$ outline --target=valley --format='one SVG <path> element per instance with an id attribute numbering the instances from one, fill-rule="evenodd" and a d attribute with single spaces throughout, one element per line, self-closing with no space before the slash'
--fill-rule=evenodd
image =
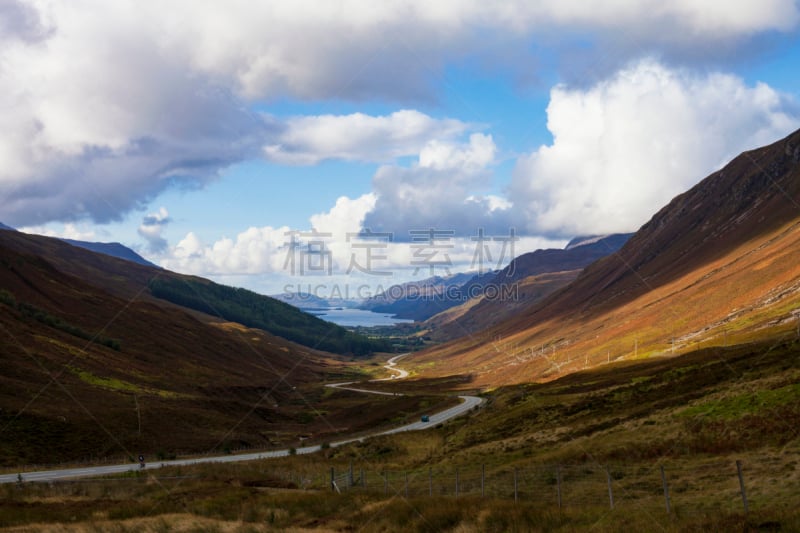
<path id="1" fill-rule="evenodd" d="M 0 523 L 9 528 L 43 528 L 73 516 L 67 531 L 115 527 L 134 529 L 177 528 L 190 523 L 217 530 L 275 531 L 294 528 L 316 531 L 338 530 L 350 523 L 365 531 L 427 531 L 444 527 L 470 531 L 537 530 L 566 531 L 587 528 L 608 532 L 622 529 L 666 531 L 768 529 L 779 523 L 782 530 L 796 530 L 800 517 L 790 503 L 800 489 L 800 440 L 796 426 L 800 369 L 797 338 L 774 342 L 704 350 L 681 356 L 612 364 L 543 383 L 507 386 L 483 393 L 487 406 L 423 432 L 390 434 L 322 449 L 313 455 L 299 454 L 247 462 L 171 466 L 100 479 L 7 485 Z M 445 379 L 374 382 L 386 391 L 461 387 L 462 376 Z M 365 474 L 366 486 L 331 491 L 330 470 Z M 743 464 L 750 512 L 744 512 L 736 478 L 736 460 Z M 665 512 L 659 467 L 664 467 L 670 489 L 670 513 Z M 615 506 L 610 510 L 605 471 L 610 472 Z M 460 496 L 453 492 L 454 472 L 461 471 Z M 558 505 L 555 474 L 560 471 L 562 506 Z M 518 502 L 514 497 L 512 474 L 518 477 Z M 428 495 L 428 472 L 436 490 L 433 496 Z M 383 475 L 391 476 L 386 495 Z M 481 474 L 485 480 L 485 495 L 481 496 Z"/>
<path id="2" fill-rule="evenodd" d="M 350 530 L 355 523 L 363 531 L 650 530 L 799 530 L 800 450 L 800 130 L 778 142 L 742 154 L 661 209 L 635 233 L 579 239 L 562 250 L 542 250 L 518 257 L 514 269 L 492 274 L 513 298 L 494 298 L 485 290 L 466 302 L 450 301 L 442 313 L 431 314 L 430 301 L 417 310 L 426 319 L 389 327 L 345 329 L 257 293 L 100 254 L 45 237 L 0 230 L 1 423 L 4 494 L 0 523 L 3 527 L 44 529 L 74 515 L 75 528 L 170 528 L 193 522 L 224 530 Z M 437 279 L 426 291 L 477 286 L 482 277 Z M 139 454 L 146 456 L 147 468 L 137 468 Z M 398 304 L 412 314 L 410 300 Z"/>

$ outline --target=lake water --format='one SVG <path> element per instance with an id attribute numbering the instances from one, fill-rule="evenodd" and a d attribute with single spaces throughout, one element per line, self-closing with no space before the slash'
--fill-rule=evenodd
<path id="1" fill-rule="evenodd" d="M 409 319 L 393 318 L 393 315 L 364 310 L 343 308 L 332 309 L 306 310 L 323 319 L 345 327 L 363 326 L 367 327 L 372 326 L 389 326 L 401 323 L 411 323 L 414 321 Z"/>

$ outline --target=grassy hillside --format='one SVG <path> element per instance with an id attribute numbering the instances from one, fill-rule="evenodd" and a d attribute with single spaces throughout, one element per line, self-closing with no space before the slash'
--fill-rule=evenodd
<path id="1" fill-rule="evenodd" d="M 796 531 L 800 526 L 797 496 L 800 491 L 800 388 L 800 341 L 788 339 L 782 342 L 703 350 L 678 357 L 608 365 L 545 383 L 502 387 L 485 393 L 487 406 L 469 416 L 420 433 L 381 437 L 305 456 L 243 464 L 184 467 L 102 481 L 90 480 L 48 486 L 28 484 L 6 491 L 0 507 L 0 525 L 74 523 L 76 528 L 173 530 L 187 524 L 214 530 L 280 531 L 287 530 L 391 532 L 464 531 Z M 454 376 L 447 380 L 382 383 L 383 388 L 406 391 L 463 386 L 466 376 Z M 345 477 L 352 466 L 356 480 L 364 473 L 365 486 L 337 493 L 330 491 L 330 469 Z M 742 463 L 749 502 L 749 514 L 744 514 L 735 462 Z M 669 485 L 671 509 L 666 513 L 660 467 Z M 609 506 L 609 477 L 615 506 Z"/>
<path id="2" fill-rule="evenodd" d="M 165 272 L 79 249 L 57 240 L 0 231 L 0 438 L 0 464 L 8 466 L 86 461 L 109 457 L 124 460 L 143 452 L 150 457 L 241 448 L 298 445 L 300 435 L 326 439 L 344 432 L 359 431 L 376 424 L 387 424 L 417 408 L 409 399 L 388 397 L 375 400 L 344 391 L 334 393 L 322 387 L 325 381 L 354 379 L 357 375 L 342 360 L 256 329 L 210 317 L 150 296 L 147 282 Z"/>
<path id="3" fill-rule="evenodd" d="M 704 347 L 733 345 L 795 332 L 800 316 L 800 171 L 795 148 L 800 145 L 800 131 L 773 145 L 745 153 L 689 191 L 675 198 L 636 233 L 618 253 L 589 265 L 573 283 L 542 302 L 519 310 L 515 316 L 493 327 L 416 355 L 405 364 L 414 364 L 418 373 L 434 376 L 459 371 L 475 373 L 479 383 L 488 385 L 554 378 L 612 360 L 645 358 L 656 355 L 685 353 Z"/>
<path id="4" fill-rule="evenodd" d="M 155 296 L 179 305 L 251 327 L 258 328 L 291 341 L 316 349 L 339 354 L 351 354 L 361 356 L 376 352 L 390 351 L 390 346 L 385 341 L 372 339 L 350 332 L 344 328 L 320 319 L 293 306 L 245 289 L 230 287 L 203 280 L 168 277 L 154 277 L 148 284 L 151 293 Z"/>
<path id="5" fill-rule="evenodd" d="M 436 341 L 445 341 L 465 337 L 490 328 L 514 317 L 553 293 L 567 286 L 580 275 L 580 270 L 540 274 L 527 277 L 506 284 L 503 290 L 471 299 L 463 304 L 438 314 L 426 321 L 422 326 L 427 329 L 426 334 Z"/>

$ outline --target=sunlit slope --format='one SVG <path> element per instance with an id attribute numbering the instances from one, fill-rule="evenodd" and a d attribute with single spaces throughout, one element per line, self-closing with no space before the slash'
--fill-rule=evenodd
<path id="1" fill-rule="evenodd" d="M 479 384 L 493 384 L 552 378 L 577 369 L 621 358 L 641 358 L 653 355 L 678 353 L 702 346 L 719 345 L 797 334 L 798 317 L 795 311 L 800 305 L 800 131 L 767 147 L 746 152 L 659 211 L 617 253 L 588 266 L 574 282 L 545 301 L 520 310 L 514 318 L 463 339 L 422 353 L 413 359 L 418 372 L 434 375 L 470 372 Z"/>

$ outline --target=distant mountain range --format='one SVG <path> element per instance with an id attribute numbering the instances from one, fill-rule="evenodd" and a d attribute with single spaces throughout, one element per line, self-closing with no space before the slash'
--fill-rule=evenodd
<path id="1" fill-rule="evenodd" d="M 495 284 L 508 283 L 541 274 L 577 270 L 582 269 L 594 262 L 618 251 L 631 237 L 633 233 L 574 238 L 564 249 L 552 249 L 538 250 L 524 254 L 516 258 L 491 281 Z"/>
<path id="2" fill-rule="evenodd" d="M 283 293 L 270 295 L 270 297 L 301 309 L 314 310 L 326 309 L 342 307 L 343 308 L 350 308 L 357 307 L 360 302 L 355 300 L 349 300 L 336 298 L 332 299 L 327 299 L 308 293 Z"/>
<path id="3" fill-rule="evenodd" d="M 633 234 L 614 234 L 602 236 L 579 237 L 572 239 L 564 249 L 544 249 L 524 254 L 514 259 L 506 268 L 487 279 L 475 279 L 472 287 L 465 287 L 464 292 L 477 295 L 468 301 L 453 307 L 428 319 L 425 325 L 431 337 L 437 340 L 451 340 L 492 326 L 512 317 L 522 309 L 541 300 L 570 283 L 576 278 L 583 268 L 601 258 L 617 252 Z"/>
<path id="4" fill-rule="evenodd" d="M 457 306 L 473 306 L 488 292 L 493 294 L 499 292 L 523 279 L 538 275 L 577 271 L 598 259 L 617 251 L 632 234 L 619 234 L 602 236 L 579 237 L 572 240 L 565 249 L 555 249 L 539 250 L 524 254 L 512 260 L 507 267 L 499 271 L 491 271 L 480 274 L 462 273 L 447 277 L 434 277 L 419 281 L 396 285 L 362 303 L 359 308 L 420 321 L 424 321 Z M 575 277 L 567 276 L 548 277 L 547 286 L 553 289 L 560 287 L 559 281 L 566 283 Z M 533 295 L 534 291 L 525 294 Z M 458 330 L 464 329 L 459 325 Z"/>
<path id="5" fill-rule="evenodd" d="M 119 243 L 114 242 L 110 243 L 92 242 L 68 239 L 60 239 L 69 244 L 95 252 L 130 261 L 138 264 L 155 268 L 162 268 L 145 259 L 131 249 Z"/>
<path id="6" fill-rule="evenodd" d="M 407 319 L 424 320 L 435 314 L 464 301 L 459 289 L 475 277 L 475 273 L 459 273 L 449 276 L 435 276 L 422 280 L 393 285 L 385 291 L 366 300 L 357 308 L 380 313 L 384 313 Z"/>
<path id="7" fill-rule="evenodd" d="M 483 321 L 484 328 L 469 330 L 471 334 L 413 357 L 428 376 L 467 372 L 476 377 L 475 384 L 513 382 L 553 378 L 564 373 L 622 358 L 637 358 L 774 337 L 796 336 L 800 312 L 800 130 L 771 145 L 744 153 L 657 212 L 619 251 L 587 266 L 570 284 L 545 299 L 520 308 L 500 322 Z"/>
<path id="8" fill-rule="evenodd" d="M 145 259 L 131 249 L 119 243 L 114 242 L 110 243 L 92 242 L 62 238 L 61 240 L 71 245 L 86 249 L 91 251 L 134 262 L 138 264 L 155 268 L 162 268 Z M 18 231 L 16 229 L 4 224 L 0 221 L 0 230 Z"/>

